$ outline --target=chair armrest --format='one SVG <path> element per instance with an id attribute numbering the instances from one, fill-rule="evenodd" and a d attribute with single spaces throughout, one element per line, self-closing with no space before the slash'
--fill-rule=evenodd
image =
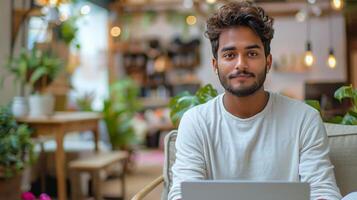
<path id="1" fill-rule="evenodd" d="M 134 196 L 131 200 L 142 200 L 145 196 L 156 188 L 159 184 L 163 183 L 164 179 L 162 175 L 160 176 L 153 181 L 147 185 Z"/>

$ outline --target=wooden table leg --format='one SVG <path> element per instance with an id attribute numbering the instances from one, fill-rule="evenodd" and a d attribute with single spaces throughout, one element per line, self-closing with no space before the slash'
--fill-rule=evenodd
<path id="1" fill-rule="evenodd" d="M 96 121 L 96 127 L 93 131 L 94 140 L 95 144 L 95 152 L 98 152 L 99 150 L 98 144 L 99 142 L 99 124 L 98 126 L 99 121 Z"/>
<path id="2" fill-rule="evenodd" d="M 64 138 L 64 134 L 65 134 L 62 127 L 59 127 L 55 133 L 56 137 L 56 145 L 57 143 L 56 150 L 56 166 L 57 184 L 57 195 L 59 200 L 65 200 L 67 199 L 66 182 L 66 175 L 65 156 L 64 146 L 63 142 Z"/>
<path id="3" fill-rule="evenodd" d="M 101 182 L 100 175 L 100 170 L 97 171 L 93 172 L 92 173 L 92 190 L 94 193 L 95 200 L 102 200 Z"/>

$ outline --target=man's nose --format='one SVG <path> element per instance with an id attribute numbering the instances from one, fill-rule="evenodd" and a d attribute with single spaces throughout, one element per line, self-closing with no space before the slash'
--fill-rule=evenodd
<path id="1" fill-rule="evenodd" d="M 238 70 L 244 70 L 248 68 L 247 62 L 245 57 L 243 55 L 239 55 L 237 58 L 236 64 L 235 65 L 235 69 Z"/>

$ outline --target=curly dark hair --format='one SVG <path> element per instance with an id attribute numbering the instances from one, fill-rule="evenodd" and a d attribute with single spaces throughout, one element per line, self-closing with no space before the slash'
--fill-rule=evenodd
<path id="1" fill-rule="evenodd" d="M 241 2 L 232 2 L 224 5 L 207 20 L 206 32 L 205 33 L 206 37 L 210 40 L 212 49 L 213 56 L 217 59 L 218 55 L 219 39 L 221 32 L 225 29 L 233 27 L 244 26 L 248 27 L 254 31 L 260 38 L 264 46 L 265 56 L 270 55 L 270 43 L 272 39 L 274 34 L 273 23 L 274 19 L 268 16 L 262 8 L 253 4 L 252 2 L 246 1 Z"/>

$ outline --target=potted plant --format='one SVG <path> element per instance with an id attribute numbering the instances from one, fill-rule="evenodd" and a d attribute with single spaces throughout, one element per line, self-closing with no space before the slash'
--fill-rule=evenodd
<path id="1" fill-rule="evenodd" d="M 325 122 L 329 123 L 347 125 L 357 125 L 357 89 L 354 89 L 351 84 L 350 86 L 343 86 L 336 90 L 334 94 L 334 98 L 335 98 L 341 102 L 342 100 L 346 99 L 350 101 L 350 106 L 348 110 L 345 114 L 344 116 L 336 116 L 332 118 L 326 119 L 322 116 Z M 318 110 L 321 114 L 322 115 L 320 107 L 321 107 L 319 101 L 315 100 L 307 100 L 306 103 L 311 106 Z"/>
<path id="2" fill-rule="evenodd" d="M 29 98 L 29 109 L 30 107 L 29 116 L 42 116 L 51 115 L 54 110 L 54 98 L 51 94 L 46 92 L 46 89 L 58 75 L 63 65 L 62 61 L 48 52 L 43 52 L 37 49 L 33 49 L 32 51 L 26 53 L 26 59 L 28 62 L 28 70 L 26 80 L 30 85 L 32 89 L 31 95 Z"/>
<path id="3" fill-rule="evenodd" d="M 25 94 L 26 79 L 29 67 L 27 57 L 26 50 L 22 49 L 20 52 L 19 56 L 14 58 L 10 58 L 6 65 L 5 66 L 8 71 L 13 75 L 14 75 L 14 84 L 18 83 L 19 85 L 20 90 L 19 95 L 14 97 L 12 104 L 12 112 L 14 116 L 19 117 L 26 116 L 28 113 L 28 103 Z"/>
<path id="4" fill-rule="evenodd" d="M 110 141 L 113 149 L 117 149 L 126 150 L 130 152 L 132 149 L 132 147 L 137 141 L 133 127 L 133 122 L 132 120 L 135 114 L 141 107 L 139 101 L 138 102 L 139 89 L 138 85 L 130 78 L 125 78 L 113 83 L 110 87 L 110 97 L 104 101 L 103 116 L 107 129 Z"/>
<path id="5" fill-rule="evenodd" d="M 34 159 L 33 148 L 33 144 L 30 138 L 30 132 L 29 128 L 25 125 L 21 125 L 17 124 L 13 116 L 10 111 L 6 108 L 0 107 L 0 196 L 9 199 L 19 199 L 20 197 L 21 174 L 25 166 L 31 163 Z"/>
<path id="6" fill-rule="evenodd" d="M 179 122 L 185 112 L 189 109 L 197 105 L 202 104 L 212 99 L 218 95 L 218 94 L 217 90 L 213 88 L 211 84 L 208 84 L 203 87 L 202 87 L 193 95 L 186 91 L 172 98 L 169 103 L 170 113 L 170 118 L 175 127 L 178 127 Z"/>

